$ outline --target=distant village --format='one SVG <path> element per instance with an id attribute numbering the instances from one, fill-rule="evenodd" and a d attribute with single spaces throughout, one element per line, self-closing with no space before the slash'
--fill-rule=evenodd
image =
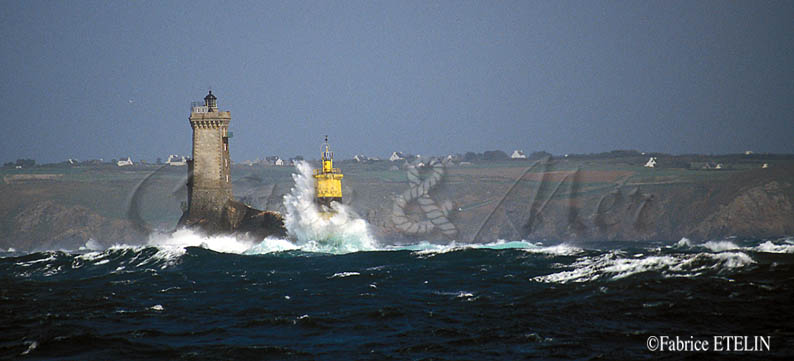
<path id="1" fill-rule="evenodd" d="M 450 154 L 443 157 L 425 157 L 397 151 L 393 152 L 385 160 L 378 157 L 371 157 L 361 154 L 355 155 L 352 159 L 340 160 L 342 162 L 349 162 L 364 163 L 386 161 L 392 162 L 407 161 L 422 163 L 434 158 L 443 158 L 443 160 L 466 164 L 475 161 L 486 161 L 516 159 L 529 159 L 522 150 L 515 150 L 509 155 L 502 151 L 487 151 L 483 153 Z M 118 167 L 153 166 L 187 166 L 190 159 L 188 157 L 175 154 L 170 154 L 165 161 L 160 157 L 153 162 L 142 160 L 135 160 L 131 155 L 108 161 L 100 158 L 84 161 L 72 158 L 68 158 L 62 162 L 39 165 L 44 166 L 69 167 L 78 166 L 114 166 Z M 247 160 L 234 164 L 246 166 L 278 166 L 293 167 L 298 162 L 304 160 L 304 157 L 299 155 L 291 158 L 284 159 L 276 155 L 254 160 Z M 34 159 L 19 159 L 15 162 L 8 162 L 4 164 L 4 168 L 14 168 L 19 169 L 37 166 Z M 547 153 L 541 152 L 536 154 L 538 159 Z"/>
<path id="2" fill-rule="evenodd" d="M 721 170 L 755 168 L 753 167 L 769 168 L 770 164 L 762 160 L 792 159 L 794 155 L 782 154 L 757 154 L 749 150 L 739 154 L 713 155 L 672 155 L 660 153 L 647 153 L 634 150 L 617 150 L 609 152 L 589 154 L 567 154 L 556 156 L 544 151 L 533 152 L 528 155 L 522 150 L 514 150 L 509 154 L 499 149 L 480 153 L 470 152 L 428 157 L 394 150 L 387 158 L 374 157 L 358 154 L 349 159 L 340 160 L 341 163 L 381 163 L 388 162 L 395 163 L 392 168 L 398 169 L 406 164 L 422 167 L 433 159 L 441 160 L 449 166 L 465 166 L 483 162 L 506 161 L 532 161 L 548 157 L 567 160 L 608 159 L 623 158 L 630 159 L 634 165 L 649 168 L 682 168 L 694 170 Z M 38 164 L 32 159 L 18 159 L 14 162 L 3 163 L 3 169 L 23 169 L 37 167 L 108 167 L 129 168 L 170 166 L 177 167 L 187 166 L 190 159 L 184 155 L 171 154 L 164 158 L 157 158 L 154 162 L 138 160 L 131 156 L 126 156 L 108 161 L 101 159 L 81 160 L 70 158 L 58 163 Z M 289 158 L 273 155 L 258 159 L 232 163 L 236 166 L 259 167 L 293 167 L 299 161 L 305 160 L 301 155 Z M 752 164 L 748 168 L 748 162 Z"/>

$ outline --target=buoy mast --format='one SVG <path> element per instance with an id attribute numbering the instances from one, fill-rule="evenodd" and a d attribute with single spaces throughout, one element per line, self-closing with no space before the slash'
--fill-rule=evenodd
<path id="1" fill-rule="evenodd" d="M 322 161 L 322 165 L 321 169 L 315 169 L 313 175 L 316 180 L 316 196 L 315 201 L 319 204 L 330 208 L 330 203 L 333 201 L 342 202 L 342 196 L 341 179 L 344 177 L 339 168 L 333 168 L 333 154 L 328 143 L 328 138 L 326 134 L 325 138 L 324 149 L 321 157 Z"/>

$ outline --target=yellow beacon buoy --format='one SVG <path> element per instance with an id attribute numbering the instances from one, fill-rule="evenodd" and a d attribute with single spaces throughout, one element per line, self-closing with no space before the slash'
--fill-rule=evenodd
<path id="1" fill-rule="evenodd" d="M 330 207 L 331 201 L 342 202 L 342 194 L 341 179 L 344 177 L 339 168 L 333 168 L 333 155 L 328 144 L 328 137 L 325 136 L 324 150 L 322 153 L 322 165 L 321 169 L 315 169 L 313 175 L 316 180 L 316 195 L 315 200 L 317 204 L 321 206 L 321 212 L 326 213 L 330 216 L 333 212 Z"/>

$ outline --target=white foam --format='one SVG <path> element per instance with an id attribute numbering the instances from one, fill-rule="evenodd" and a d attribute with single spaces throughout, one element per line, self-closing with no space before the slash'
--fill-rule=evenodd
<path id="1" fill-rule="evenodd" d="M 35 341 L 28 341 L 24 342 L 28 345 L 28 348 L 19 355 L 26 355 L 37 348 L 39 344 L 38 343 L 38 342 L 34 340 Z"/>
<path id="2" fill-rule="evenodd" d="M 582 249 L 565 244 L 545 247 L 540 243 L 532 243 L 524 240 L 520 241 L 516 241 L 496 240 L 498 241 L 487 243 L 467 243 L 459 244 L 454 241 L 444 244 L 434 244 L 424 241 L 416 244 L 397 246 L 387 246 L 384 250 L 405 250 L 416 251 L 416 254 L 423 255 L 427 255 L 438 254 L 468 249 L 520 249 L 530 253 L 537 253 L 553 255 L 574 255 L 582 252 Z"/>
<path id="3" fill-rule="evenodd" d="M 691 242 L 688 238 L 684 237 L 683 237 L 674 245 L 677 247 L 691 247 L 692 243 Z"/>
<path id="4" fill-rule="evenodd" d="M 29 267 L 37 263 L 54 261 L 56 259 L 55 254 L 55 252 L 51 251 L 50 251 L 46 253 L 50 255 L 46 258 L 39 259 L 26 262 L 19 262 L 15 263 L 15 265 L 25 267 Z"/>
<path id="5" fill-rule="evenodd" d="M 720 252 L 724 251 L 741 249 L 742 248 L 732 242 L 728 241 L 709 241 L 701 245 L 703 247 L 715 252 Z"/>
<path id="6" fill-rule="evenodd" d="M 663 255 L 656 255 L 628 258 L 623 256 L 621 252 L 615 251 L 601 255 L 589 257 L 582 257 L 570 265 L 574 269 L 532 278 L 533 281 L 551 283 L 586 282 L 592 281 L 605 277 L 616 280 L 628 277 L 642 272 L 659 272 L 666 277 L 694 277 L 709 269 L 719 272 L 728 271 L 748 266 L 756 262 L 751 257 L 742 252 L 733 252 Z"/>
<path id="7" fill-rule="evenodd" d="M 200 247 L 223 253 L 235 253 L 240 254 L 252 247 L 254 243 L 248 240 L 240 239 L 230 235 L 222 235 L 208 236 L 187 228 L 183 228 L 169 234 L 156 233 L 149 236 L 148 245 L 180 256 L 185 253 L 185 247 Z"/>
<path id="8" fill-rule="evenodd" d="M 731 241 L 709 241 L 699 245 L 699 246 L 710 250 L 714 252 L 720 252 L 741 250 L 748 251 L 771 253 L 794 253 L 794 243 L 789 240 L 784 240 L 782 244 L 777 244 L 781 241 L 772 242 L 774 241 L 765 241 L 755 246 L 742 247 Z"/>
<path id="9" fill-rule="evenodd" d="M 258 244 L 251 247 L 242 253 L 251 255 L 258 254 L 264 254 L 276 252 L 280 252 L 299 249 L 301 248 L 288 240 L 284 239 L 268 237 Z"/>
<path id="10" fill-rule="evenodd" d="M 104 258 L 108 254 L 104 252 L 89 252 L 77 256 L 74 258 L 84 261 L 88 262 L 93 261 Z"/>
<path id="11" fill-rule="evenodd" d="M 171 233 L 151 233 L 146 245 L 138 245 L 116 244 L 101 253 L 90 252 L 77 257 L 87 261 L 93 261 L 106 257 L 112 252 L 132 252 L 136 255 L 124 264 L 136 267 L 159 265 L 162 270 L 177 263 L 180 257 L 185 254 L 187 247 L 200 247 L 219 252 L 240 254 L 254 246 L 254 242 L 229 235 L 208 236 L 191 229 L 183 228 Z M 146 247 L 155 247 L 158 251 L 150 256 L 142 252 Z M 107 263 L 107 261 L 97 261 L 96 265 Z M 115 272 L 123 270 L 126 266 L 120 266 Z"/>
<path id="12" fill-rule="evenodd" d="M 353 276 L 358 276 L 361 274 L 358 272 L 339 272 L 341 273 L 336 273 L 334 274 L 330 277 L 328 278 L 341 278 Z"/>
<path id="13" fill-rule="evenodd" d="M 718 261 L 718 263 L 711 267 L 713 268 L 732 269 L 740 268 L 756 263 L 750 256 L 742 252 L 722 252 L 715 254 L 708 254 L 708 256 Z"/>
<path id="14" fill-rule="evenodd" d="M 770 241 L 767 241 L 753 248 L 753 250 L 758 252 L 773 253 L 794 253 L 794 245 L 787 240 L 785 244 L 776 244 Z"/>
<path id="15" fill-rule="evenodd" d="M 298 173 L 292 174 L 295 184 L 290 193 L 284 196 L 284 204 L 286 211 L 284 223 L 290 237 L 295 239 L 302 250 L 317 252 L 338 253 L 344 253 L 373 250 L 377 249 L 377 242 L 370 234 L 369 228 L 366 222 L 358 217 L 346 206 L 337 202 L 332 202 L 332 208 L 335 213 L 331 218 L 322 217 L 320 210 L 314 200 L 315 196 L 315 181 L 311 166 L 306 162 L 300 161 L 296 166 Z"/>
<path id="16" fill-rule="evenodd" d="M 576 247 L 565 244 L 559 244 L 559 245 L 544 247 L 541 245 L 534 245 L 525 249 L 526 252 L 533 253 L 537 253 L 553 255 L 562 256 L 567 256 L 579 254 L 583 252 L 581 248 Z"/>
<path id="17" fill-rule="evenodd" d="M 104 250 L 105 248 L 102 244 L 97 241 L 93 239 L 89 239 L 85 244 L 84 246 L 79 247 L 79 250 L 86 250 L 97 251 Z"/>

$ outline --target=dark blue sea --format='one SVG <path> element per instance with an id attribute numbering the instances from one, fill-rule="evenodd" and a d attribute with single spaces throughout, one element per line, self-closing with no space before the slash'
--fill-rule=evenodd
<path id="1" fill-rule="evenodd" d="M 0 359 L 138 360 L 222 360 L 226 359 L 371 360 L 664 359 L 793 359 L 794 351 L 794 240 L 779 239 L 754 241 L 729 240 L 696 244 L 683 240 L 677 243 L 545 244 L 528 242 L 500 242 L 484 245 L 412 245 L 387 247 L 380 250 L 333 254 L 296 249 L 250 254 L 212 251 L 211 247 L 119 246 L 104 250 L 53 251 L 30 253 L 0 252 Z M 747 336 L 740 351 L 651 351 L 649 338 L 664 336 L 689 340 L 706 340 L 729 335 Z M 759 335 L 770 342 L 768 349 L 757 342 Z"/>

